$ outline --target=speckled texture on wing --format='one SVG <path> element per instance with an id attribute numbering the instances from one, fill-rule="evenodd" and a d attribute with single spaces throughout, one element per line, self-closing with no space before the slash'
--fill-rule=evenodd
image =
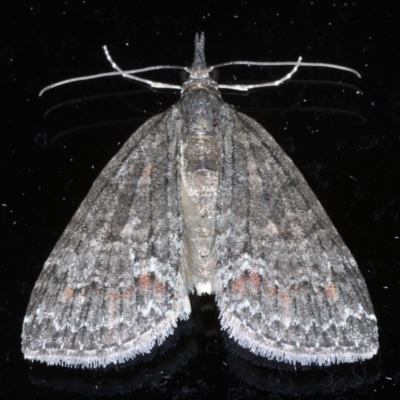
<path id="1" fill-rule="evenodd" d="M 53 364 L 72 366 L 93 367 L 126 360 L 140 353 L 149 352 L 156 342 L 160 343 L 171 333 L 178 319 L 186 319 L 191 311 L 185 286 L 180 272 L 182 227 L 176 163 L 179 135 L 174 134 L 176 126 L 173 108 L 167 112 L 151 119 L 138 129 L 100 174 L 49 257 L 34 288 L 23 325 L 22 346 L 26 358 Z"/>
<path id="2" fill-rule="evenodd" d="M 218 263 L 215 289 L 218 304 L 221 309 L 221 324 L 239 344 L 257 354 L 290 362 L 326 364 L 337 362 L 349 362 L 372 357 L 377 351 L 378 345 L 376 320 L 365 282 L 352 256 L 302 175 L 273 139 L 260 125 L 250 118 L 231 110 L 232 131 L 223 138 L 223 160 L 217 219 L 217 245 Z"/>

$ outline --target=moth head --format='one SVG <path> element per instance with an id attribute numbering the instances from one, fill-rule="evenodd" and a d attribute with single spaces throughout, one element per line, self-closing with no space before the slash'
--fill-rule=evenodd
<path id="1" fill-rule="evenodd" d="M 194 59 L 191 67 L 186 69 L 189 74 L 189 78 L 182 86 L 182 92 L 199 88 L 210 89 L 213 91 L 218 92 L 218 84 L 210 78 L 209 74 L 214 68 L 213 66 L 207 67 L 205 59 L 205 52 L 204 48 L 205 42 L 205 36 L 203 31 L 201 34 L 195 34 L 195 46 Z"/>

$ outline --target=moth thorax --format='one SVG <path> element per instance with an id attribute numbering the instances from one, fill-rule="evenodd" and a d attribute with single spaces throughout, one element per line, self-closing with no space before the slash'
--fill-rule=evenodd
<path id="1" fill-rule="evenodd" d="M 198 294 L 213 292 L 212 284 L 216 265 L 215 240 L 215 220 L 219 179 L 219 171 L 221 163 L 221 147 L 215 136 L 206 134 L 202 135 L 190 135 L 181 147 L 180 178 L 181 176 L 180 187 L 184 229 L 183 242 L 183 251 L 187 274 L 187 284 L 189 288 L 195 287 Z"/>

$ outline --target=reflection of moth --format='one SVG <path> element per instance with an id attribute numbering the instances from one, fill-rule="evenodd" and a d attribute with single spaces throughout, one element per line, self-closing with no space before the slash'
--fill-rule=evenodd
<path id="1" fill-rule="evenodd" d="M 172 333 L 178 319 L 187 319 L 191 313 L 188 292 L 215 293 L 220 312 L 221 324 L 239 344 L 262 356 L 292 362 L 326 364 L 370 358 L 378 351 L 376 320 L 365 283 L 353 258 L 301 174 L 266 131 L 252 119 L 236 111 L 222 100 L 218 88 L 222 86 L 210 80 L 204 58 L 204 35 L 196 37 L 196 53 L 189 81 L 182 86 L 182 98 L 165 113 L 153 117 L 137 130 L 101 173 L 52 252 L 34 288 L 24 322 L 22 344 L 25 358 L 69 366 L 95 367 L 123 361 L 150 350 Z M 302 64 L 299 60 L 290 74 L 287 78 Z"/>

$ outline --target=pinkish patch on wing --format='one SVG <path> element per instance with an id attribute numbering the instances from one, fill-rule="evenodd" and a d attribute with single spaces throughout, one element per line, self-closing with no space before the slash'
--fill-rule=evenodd
<path id="1" fill-rule="evenodd" d="M 150 277 L 148 273 L 144 274 L 141 274 L 139 277 L 138 282 L 139 290 L 148 290 L 150 282 Z"/>
<path id="2" fill-rule="evenodd" d="M 136 290 L 136 288 L 134 287 L 129 287 L 131 288 L 124 289 L 120 289 L 116 291 L 110 291 L 112 290 L 107 291 L 107 298 L 112 301 L 120 298 L 124 298 L 126 299 L 132 296 L 132 295 Z"/>
<path id="3" fill-rule="evenodd" d="M 74 292 L 72 288 L 68 287 L 66 287 L 63 291 L 61 300 L 64 304 L 65 303 L 70 299 L 74 297 Z"/>
<path id="4" fill-rule="evenodd" d="M 233 291 L 242 293 L 246 291 L 251 294 L 256 294 L 260 289 L 261 282 L 261 278 L 259 274 L 255 272 L 244 271 L 246 272 L 231 282 L 231 288 Z"/>
<path id="5" fill-rule="evenodd" d="M 244 288 L 245 279 L 243 275 L 237 278 L 232 282 L 231 283 L 231 287 L 233 291 L 239 292 L 243 292 Z"/>
<path id="6" fill-rule="evenodd" d="M 330 282 L 326 287 L 320 286 L 319 287 L 315 289 L 315 293 L 318 294 L 326 294 L 328 298 L 334 299 L 336 296 L 336 288 L 334 283 L 332 282 Z"/>

